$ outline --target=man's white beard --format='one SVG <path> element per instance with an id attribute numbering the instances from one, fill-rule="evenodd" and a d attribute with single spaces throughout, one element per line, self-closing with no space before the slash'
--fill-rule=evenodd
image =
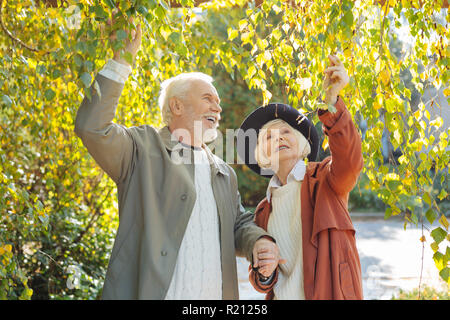
<path id="1" fill-rule="evenodd" d="M 203 132 L 203 141 L 206 145 L 207 144 L 213 141 L 217 138 L 218 134 L 217 129 L 217 125 L 216 128 L 214 128 L 208 129 Z"/>
<path id="2" fill-rule="evenodd" d="M 194 135 L 201 135 L 201 141 L 206 144 L 211 142 L 215 140 L 218 136 L 217 127 L 218 129 L 218 122 L 214 124 L 214 128 L 206 128 L 205 130 L 202 119 L 199 120 L 195 120 L 194 122 L 194 126 L 193 131 Z"/>

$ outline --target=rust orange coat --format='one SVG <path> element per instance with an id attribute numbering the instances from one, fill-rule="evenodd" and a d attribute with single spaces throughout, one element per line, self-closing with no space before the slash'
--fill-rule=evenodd
<path id="1" fill-rule="evenodd" d="M 355 185 L 363 165 L 363 160 L 361 150 L 361 139 L 352 119 L 340 97 L 335 105 L 338 112 L 334 113 L 319 111 L 319 118 L 323 125 L 324 132 L 328 137 L 331 156 L 320 162 L 312 162 L 308 163 L 301 189 L 301 209 L 304 291 L 306 300 L 327 299 L 363 299 L 362 286 L 361 267 L 355 240 L 355 231 L 347 207 L 349 193 Z M 274 280 L 270 285 L 262 285 L 259 280 L 258 273 L 249 266 L 249 279 L 256 290 L 266 294 L 266 299 L 273 299 L 273 287 L 279 277 L 277 268 Z M 257 225 L 267 230 L 268 220 L 272 210 L 271 205 L 266 198 L 260 202 L 255 211 L 255 221 Z M 287 259 L 290 257 L 281 257 Z"/>

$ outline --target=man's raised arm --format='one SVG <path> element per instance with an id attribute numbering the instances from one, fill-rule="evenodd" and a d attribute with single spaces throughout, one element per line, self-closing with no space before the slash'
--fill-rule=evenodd
<path id="1" fill-rule="evenodd" d="M 131 168 L 134 144 L 132 139 L 126 127 L 112 122 L 114 118 L 119 99 L 123 89 L 125 81 L 131 71 L 131 67 L 121 56 L 120 52 L 114 52 L 114 59 L 109 61 L 96 77 L 97 86 L 92 85 L 89 89 L 91 93 L 91 100 L 85 97 L 77 113 L 75 124 L 75 132 L 81 139 L 91 155 L 105 172 L 117 183 L 123 180 Z M 131 53 L 134 59 L 139 48 L 141 40 L 141 30 L 139 25 L 131 35 L 131 40 L 126 40 L 125 50 Z M 98 88 L 100 92 L 96 92 Z"/>

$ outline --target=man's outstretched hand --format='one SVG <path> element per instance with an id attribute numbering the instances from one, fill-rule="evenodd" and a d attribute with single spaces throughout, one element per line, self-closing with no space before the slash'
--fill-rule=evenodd
<path id="1" fill-rule="evenodd" d="M 131 60 L 134 61 L 141 44 L 142 35 L 141 30 L 141 25 L 139 24 L 134 28 L 132 17 L 126 25 L 129 30 L 125 30 L 127 37 L 121 37 L 124 42 L 124 46 L 120 49 L 116 50 L 113 49 L 113 59 L 118 62 L 126 65 L 131 66 L 131 64 L 124 58 L 127 54 L 131 55 Z M 108 19 L 108 25 L 114 29 L 114 25 L 116 24 L 118 19 L 118 15 L 117 11 L 113 13 L 112 19 Z M 110 36 L 110 40 L 113 41 L 117 39 L 117 32 L 124 32 L 124 30 L 119 31 L 113 31 Z M 129 38 L 131 34 L 131 39 Z"/>

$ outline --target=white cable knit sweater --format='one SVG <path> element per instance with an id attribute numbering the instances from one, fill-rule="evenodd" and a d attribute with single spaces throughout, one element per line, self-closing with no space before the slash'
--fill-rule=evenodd
<path id="1" fill-rule="evenodd" d="M 281 257 L 287 260 L 286 264 L 281 264 L 277 282 L 274 287 L 274 299 L 279 300 L 305 300 L 303 281 L 303 266 L 302 243 L 302 230 L 300 210 L 301 199 L 300 199 L 301 181 L 297 181 L 293 180 L 285 185 L 272 190 L 271 203 L 272 201 L 272 212 L 270 215 L 268 223 L 268 231 L 277 241 L 279 248 Z"/>
<path id="2" fill-rule="evenodd" d="M 222 299 L 222 279 L 218 215 L 217 208 L 211 184 L 211 171 L 206 153 L 203 149 L 194 151 L 195 167 L 195 183 L 197 198 L 180 247 L 176 265 L 169 289 L 165 298 L 166 300 L 195 299 L 195 300 Z"/>

